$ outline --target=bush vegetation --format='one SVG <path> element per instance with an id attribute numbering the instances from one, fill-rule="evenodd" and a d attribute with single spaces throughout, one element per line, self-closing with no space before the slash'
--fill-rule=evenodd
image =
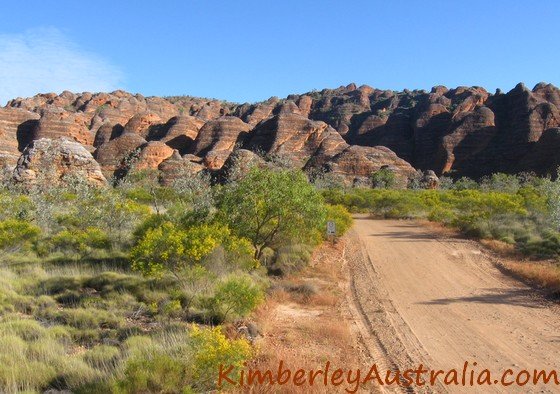
<path id="1" fill-rule="evenodd" d="M 478 182 L 463 177 L 455 182 L 444 182 L 445 189 L 436 190 L 384 189 L 337 189 L 323 190 L 323 195 L 328 203 L 343 206 L 353 212 L 369 212 L 375 217 L 405 219 L 425 219 L 458 229 L 465 235 L 472 238 L 498 240 L 512 245 L 526 255 L 539 258 L 560 256 L 560 236 L 558 223 L 555 219 L 560 208 L 560 181 L 531 177 L 524 174 L 517 176 L 502 174 L 495 174 Z"/>
<path id="2" fill-rule="evenodd" d="M 254 169 L 224 185 L 212 185 L 208 174 L 183 175 L 169 187 L 161 186 L 154 171 L 134 171 L 133 166 L 123 178 L 114 181 L 114 187 L 90 188 L 78 179 L 69 179 L 64 187 L 38 183 L 33 188 L 24 190 L 6 182 L 0 190 L 0 249 L 3 259 L 0 269 L 0 391 L 9 393 L 54 390 L 81 392 L 133 393 L 142 392 L 167 393 L 215 391 L 218 367 L 221 363 L 240 367 L 255 354 L 248 339 L 225 335 L 232 330 L 223 328 L 248 316 L 262 301 L 272 273 L 280 274 L 302 268 L 325 232 L 326 220 L 335 220 L 341 234 L 350 226 L 351 217 L 343 206 L 329 206 L 301 172 L 284 169 Z"/>
<path id="3" fill-rule="evenodd" d="M 0 190 L 0 251 L 3 257 L 0 269 L 0 387 L 2 392 L 41 392 L 51 389 L 81 393 L 196 392 L 215 390 L 219 364 L 240 366 L 255 354 L 250 341 L 227 334 L 235 322 L 247 318 L 263 299 L 273 275 L 284 275 L 301 269 L 309 262 L 315 246 L 324 239 L 327 219 L 335 222 L 338 236 L 344 234 L 352 224 L 350 212 L 368 212 L 377 217 L 424 219 L 440 222 L 474 238 L 498 240 L 514 246 L 520 252 L 533 257 L 559 257 L 560 251 L 560 182 L 523 175 L 496 174 L 478 182 L 465 178 L 457 180 L 442 179 L 440 190 L 400 190 L 393 173 L 386 168 L 371 175 L 371 188 L 343 189 L 338 179 L 329 179 L 323 174 L 315 175 L 316 185 L 310 184 L 303 173 L 282 167 L 274 169 L 253 168 L 246 171 L 231 171 L 237 175 L 222 185 L 212 185 L 209 174 L 184 174 L 168 187 L 161 186 L 154 171 L 134 171 L 133 166 L 109 188 L 90 188 L 78 179 L 68 181 L 65 187 L 38 184 L 26 191 L 8 183 Z M 311 285 L 293 284 L 284 289 L 307 300 L 317 291 Z M 548 283 L 559 283 L 557 273 Z"/>

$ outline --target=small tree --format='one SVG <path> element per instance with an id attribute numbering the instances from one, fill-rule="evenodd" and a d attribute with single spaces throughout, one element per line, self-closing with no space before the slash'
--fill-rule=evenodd
<path id="1" fill-rule="evenodd" d="M 373 188 L 378 189 L 389 189 L 395 187 L 397 182 L 396 175 L 391 169 L 387 167 L 383 167 L 377 171 L 373 172 L 371 176 L 371 183 Z"/>
<path id="2" fill-rule="evenodd" d="M 232 275 L 217 285 L 214 297 L 216 304 L 221 310 L 224 320 L 228 318 L 232 314 L 236 317 L 241 317 L 245 316 L 255 308 L 263 300 L 263 293 L 261 288 L 257 285 L 247 276 Z"/>
<path id="3" fill-rule="evenodd" d="M 281 238 L 290 239 L 309 240 L 316 235 L 317 229 L 325 221 L 325 208 L 322 197 L 316 189 L 308 183 L 307 179 L 302 172 L 293 170 L 274 170 L 263 168 L 253 167 L 243 179 L 225 186 L 218 199 L 218 206 L 223 219 L 235 233 L 250 240 L 254 248 L 254 256 L 259 260 L 265 247 L 271 247 Z"/>

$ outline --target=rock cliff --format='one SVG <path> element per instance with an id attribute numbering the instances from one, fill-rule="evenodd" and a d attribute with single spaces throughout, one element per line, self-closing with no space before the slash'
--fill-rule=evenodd
<path id="1" fill-rule="evenodd" d="M 46 147 L 44 141 L 67 141 L 56 146 L 56 157 L 65 157 L 70 142 L 90 153 L 106 178 L 114 176 L 133 155 L 139 168 L 159 169 L 164 184 L 177 175 L 177 169 L 186 166 L 195 172 L 205 168 L 218 174 L 231 155 L 239 150 L 255 152 L 262 156 L 282 157 L 298 168 L 331 172 L 353 183 L 369 176 L 372 171 L 388 166 L 403 177 L 412 175 L 416 169 L 442 174 L 477 177 L 497 172 L 531 171 L 540 174 L 552 173 L 560 162 L 556 153 L 560 147 L 560 90 L 551 84 L 539 83 L 532 90 L 520 83 L 507 93 L 499 91 L 493 94 L 480 87 L 433 87 L 430 91 L 418 90 L 390 91 L 352 84 L 338 88 L 291 95 L 284 99 L 274 98 L 255 104 L 236 104 L 218 100 L 189 97 L 146 97 L 121 91 L 109 93 L 51 93 L 11 100 L 0 112 L 0 164 L 19 171 L 21 180 L 30 177 L 20 175 L 33 170 L 33 156 Z M 92 178 L 93 183 L 102 182 L 97 170 L 82 170 L 76 171 Z M 71 159 L 66 172 L 74 165 Z"/>

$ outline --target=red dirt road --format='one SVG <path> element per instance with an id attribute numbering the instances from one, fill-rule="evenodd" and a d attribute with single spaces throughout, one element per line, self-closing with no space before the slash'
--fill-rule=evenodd
<path id="1" fill-rule="evenodd" d="M 475 377 L 484 367 L 492 371 L 492 380 L 501 378 L 502 372 L 509 368 L 517 372 L 522 369 L 560 370 L 560 316 L 556 306 L 543 300 L 529 287 L 502 274 L 493 264 L 490 258 L 475 242 L 446 238 L 433 234 L 426 228 L 412 222 L 372 220 L 366 217 L 357 217 L 353 228 L 349 233 L 345 258 L 350 278 L 347 292 L 353 328 L 360 340 L 364 358 L 385 368 L 402 370 L 422 363 L 433 369 L 462 369 L 464 362 L 477 362 Z M 395 390 L 414 392 L 560 392 L 560 387 L 552 384 L 544 386 L 505 387 L 494 385 L 481 387 L 440 386 Z"/>

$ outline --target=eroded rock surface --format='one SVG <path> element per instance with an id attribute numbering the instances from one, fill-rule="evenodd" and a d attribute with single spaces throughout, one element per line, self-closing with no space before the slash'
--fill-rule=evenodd
<path id="1" fill-rule="evenodd" d="M 11 100 L 0 112 L 0 165 L 13 168 L 26 147 L 35 140 L 64 138 L 80 144 L 93 155 L 106 175 L 112 175 L 132 153 L 137 153 L 140 167 L 161 169 L 163 182 L 168 169 L 184 161 L 218 172 L 233 152 L 242 148 L 268 158 L 281 157 L 295 167 L 307 169 L 316 168 L 336 172 L 352 182 L 382 165 L 393 167 L 403 177 L 413 168 L 438 174 L 449 173 L 459 176 L 478 177 L 496 172 L 532 171 L 541 174 L 553 173 L 559 163 L 557 152 L 560 145 L 560 90 L 552 85 L 540 82 L 531 90 L 521 83 L 507 93 L 490 93 L 480 87 L 433 87 L 429 92 L 421 90 L 389 91 L 355 84 L 290 96 L 284 99 L 274 97 L 257 104 L 236 104 L 218 100 L 190 97 L 146 97 L 121 91 L 106 93 L 49 93 Z"/>
<path id="2" fill-rule="evenodd" d="M 82 179 L 92 185 L 101 186 L 106 184 L 106 180 L 102 173 L 99 165 L 88 150 L 80 143 L 63 138 L 57 139 L 42 138 L 34 141 L 26 147 L 18 161 L 14 171 L 14 180 L 29 185 L 40 183 L 44 186 L 57 185 L 66 182 L 70 182 L 73 178 Z"/>

